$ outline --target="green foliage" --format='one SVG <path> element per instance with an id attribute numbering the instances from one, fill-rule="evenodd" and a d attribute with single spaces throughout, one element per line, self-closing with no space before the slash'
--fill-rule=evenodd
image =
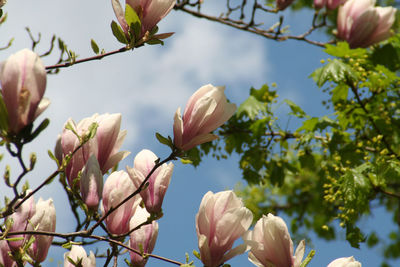
<path id="1" fill-rule="evenodd" d="M 310 75 L 316 83 L 329 97 L 324 103 L 331 113 L 312 118 L 299 106 L 291 100 L 284 100 L 291 110 L 288 115 L 300 121 L 300 127 L 292 131 L 282 130 L 274 114 L 277 93 L 265 85 L 258 90 L 252 88 L 248 99 L 241 104 L 235 116 L 224 125 L 218 133 L 221 139 L 202 147 L 194 153 L 199 157 L 198 164 L 202 155 L 210 153 L 218 159 L 236 152 L 240 157 L 239 166 L 248 185 L 236 187 L 236 191 L 243 199 L 245 204 L 255 215 L 254 220 L 270 212 L 277 214 L 284 213 L 292 219 L 291 229 L 296 239 L 306 238 L 310 230 L 325 239 L 335 239 L 340 228 L 336 227 L 337 223 L 341 226 L 349 243 L 356 248 L 360 242 L 366 242 L 370 246 L 381 246 L 386 258 L 400 258 L 400 235 L 396 232 L 391 235 L 389 244 L 381 243 L 385 237 L 378 233 L 359 227 L 359 221 L 370 214 L 371 201 L 377 201 L 394 215 L 393 220 L 398 226 L 400 174 L 400 81 L 397 75 L 400 69 L 400 38 L 397 34 L 385 44 L 368 49 L 350 49 L 347 43 L 326 46 L 325 52 L 334 57 L 323 61 L 324 65 Z"/>
<path id="2" fill-rule="evenodd" d="M 111 26 L 112 32 L 114 36 L 119 42 L 123 44 L 127 44 L 129 43 L 126 37 L 124 32 L 120 26 L 114 21 L 112 21 Z"/>

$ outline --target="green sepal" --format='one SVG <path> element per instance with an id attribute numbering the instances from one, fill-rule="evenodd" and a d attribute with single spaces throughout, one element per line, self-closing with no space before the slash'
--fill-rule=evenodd
<path id="1" fill-rule="evenodd" d="M 7 132 L 8 128 L 8 114 L 3 98 L 1 93 L 0 95 L 0 132 L 2 131 Z"/>
<path id="2" fill-rule="evenodd" d="M 165 137 L 158 133 L 155 134 L 157 139 L 160 143 L 168 146 L 172 149 L 173 147 L 173 142 L 170 136 L 168 136 L 168 138 Z"/>
<path id="3" fill-rule="evenodd" d="M 24 139 L 24 143 L 28 143 L 30 142 L 38 136 L 42 131 L 46 129 L 50 122 L 50 120 L 46 118 L 46 119 L 42 121 L 40 125 L 34 130 L 30 136 Z"/>
<path id="4" fill-rule="evenodd" d="M 125 9 L 125 19 L 130 28 L 132 35 L 133 33 L 136 41 L 140 36 L 141 34 L 141 22 L 139 17 L 135 10 L 128 4 L 126 4 Z"/>
<path id="5" fill-rule="evenodd" d="M 114 21 L 112 21 L 111 26 L 112 32 L 113 34 L 120 43 L 127 44 L 129 43 L 126 37 L 124 32 L 120 26 Z"/>

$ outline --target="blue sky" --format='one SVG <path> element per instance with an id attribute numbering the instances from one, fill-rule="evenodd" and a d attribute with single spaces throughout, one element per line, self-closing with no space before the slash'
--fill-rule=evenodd
<path id="1" fill-rule="evenodd" d="M 77 121 L 94 113 L 122 113 L 122 129 L 128 129 L 128 134 L 122 149 L 133 153 L 120 164 L 122 170 L 127 165 L 132 166 L 134 156 L 143 148 L 151 149 L 161 158 L 168 156 L 169 150 L 159 145 L 154 137 L 155 132 L 171 136 L 174 113 L 179 106 L 183 108 L 190 95 L 204 84 L 225 85 L 228 98 L 238 105 L 247 97 L 250 86 L 257 88 L 266 83 L 276 82 L 281 101 L 286 98 L 295 102 L 311 115 L 330 114 L 320 105 L 324 96 L 308 76 L 320 64 L 320 60 L 326 57 L 320 48 L 296 41 L 276 42 L 177 12 L 173 11 L 160 24 L 160 32 L 176 32 L 171 38 L 167 39 L 164 46 L 146 46 L 131 52 L 120 54 L 99 61 L 86 63 L 62 70 L 58 75 L 48 76 L 47 96 L 53 102 L 41 118 L 49 117 L 51 121 L 49 128 L 38 138 L 37 142 L 26 147 L 25 156 L 35 150 L 38 154 L 38 163 L 36 169 L 28 178 L 33 188 L 56 168 L 47 156 L 47 149 L 53 150 L 56 138 L 66 120 L 70 117 Z M 30 47 L 30 41 L 23 27 L 29 26 L 33 33 L 42 32 L 42 41 L 38 48 L 39 52 L 47 51 L 52 33 L 62 38 L 70 48 L 82 57 L 91 56 L 90 39 L 95 39 L 100 47 L 108 51 L 119 48 L 120 44 L 113 37 L 109 26 L 114 17 L 110 1 L 79 0 L 63 1 L 45 0 L 29 1 L 9 1 L 4 10 L 9 13 L 9 19 L 0 29 L 2 43 L 6 43 L 10 37 L 15 37 L 14 46 L 0 53 L 0 60 L 6 59 L 8 55 L 26 47 Z M 210 190 L 215 192 L 232 188 L 242 179 L 237 165 L 238 157 L 234 156 L 228 160 L 217 162 L 208 157 L 197 169 L 176 162 L 173 177 L 164 202 L 164 216 L 160 221 L 159 237 L 154 253 L 183 262 L 186 251 L 190 254 L 197 246 L 194 221 L 202 196 Z M 352 249 L 345 241 L 327 243 L 311 235 L 317 254 L 309 266 L 325 266 L 335 258 L 353 255 L 367 267 L 379 266 L 381 253 L 377 249 L 369 250 L 362 246 L 361 250 Z M 66 199 L 58 181 L 40 191 L 36 197 L 53 198 L 57 212 L 57 231 L 62 232 L 72 231 L 73 221 L 71 214 L 65 209 Z M 390 222 L 390 218 L 382 209 L 374 209 L 371 218 L 362 222 L 362 227 L 380 230 L 383 225 L 387 231 L 394 227 Z M 294 14 L 288 13 L 288 24 L 292 26 L 294 33 L 299 33 L 310 24 L 312 12 L 303 12 Z M 49 267 L 62 260 L 64 249 L 52 249 L 49 256 L 55 261 L 42 264 Z M 243 254 L 228 262 L 234 266 L 253 266 Z M 285 107 L 277 111 L 284 126 L 287 120 Z M 151 258 L 147 266 L 164 266 L 167 264 Z M 55 64 L 57 57 L 44 58 L 45 65 Z M 8 158 L 0 162 L 0 169 L 3 170 Z M 11 167 L 17 174 L 17 166 L 12 162 Z M 267 22 L 272 22 L 272 18 L 267 18 Z M 292 121 L 290 127 L 297 126 Z M 197 267 L 202 265 L 196 260 Z"/>

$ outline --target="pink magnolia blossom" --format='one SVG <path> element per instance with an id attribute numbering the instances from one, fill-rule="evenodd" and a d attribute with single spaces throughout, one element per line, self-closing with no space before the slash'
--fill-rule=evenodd
<path id="1" fill-rule="evenodd" d="M 174 132 L 174 142 L 175 146 L 183 150 L 188 150 L 200 144 L 211 141 L 219 137 L 210 133 L 226 122 L 236 111 L 236 105 L 234 104 L 228 103 L 224 92 L 225 87 L 215 87 L 209 83 L 197 90 L 190 98 L 186 106 L 183 117 L 181 117 L 181 112 L 179 107 L 175 114 L 173 130 Z"/>
<path id="2" fill-rule="evenodd" d="M 286 9 L 294 0 L 276 0 L 276 5 L 277 9 L 282 10 Z"/>
<path id="3" fill-rule="evenodd" d="M 158 234 L 158 224 L 155 220 L 151 222 L 153 223 L 144 225 L 130 234 L 130 247 L 139 251 L 143 251 L 145 253 L 152 253 L 155 246 L 156 241 Z M 130 221 L 130 229 L 133 229 L 142 223 L 145 222 L 150 215 L 145 209 L 139 206 Z M 134 266 L 141 267 L 145 266 L 148 258 L 144 258 L 140 255 L 131 251 L 130 253 L 131 262 Z"/>
<path id="4" fill-rule="evenodd" d="M 35 213 L 36 211 L 36 206 L 33 195 L 29 198 L 10 216 L 6 219 L 12 219 L 13 223 L 10 229 L 10 232 L 25 231 L 27 230 L 27 228 L 29 221 Z M 12 250 L 14 251 L 18 249 L 23 245 L 26 240 L 25 238 L 24 239 L 13 241 L 9 241 L 9 245 Z M 16 237 L 15 238 L 21 237 L 25 237 L 26 236 L 24 235 L 16 235 L 12 237 Z M 30 194 L 31 190 L 27 190 L 26 194 Z M 20 201 L 16 202 L 19 203 Z"/>
<path id="5" fill-rule="evenodd" d="M 8 114 L 8 119 L 9 131 L 16 134 L 26 126 L 32 123 L 44 110 L 49 104 L 48 100 L 43 98 L 46 86 L 46 73 L 45 68 L 39 56 L 35 53 L 28 49 L 24 49 L 12 55 L 6 61 L 2 62 L 0 69 L 0 74 L 1 92 Z"/>
<path id="6" fill-rule="evenodd" d="M 267 216 L 263 215 L 263 217 L 258 220 L 254 228 L 254 230 L 247 233 L 244 239 L 251 243 L 251 249 L 249 253 L 249 260 L 258 267 L 268 267 L 272 266 L 277 267 L 300 267 L 303 256 L 304 256 L 305 246 L 304 240 L 300 242 L 293 257 L 293 243 L 292 241 L 286 225 L 282 218 L 269 214 Z"/>
<path id="7" fill-rule="evenodd" d="M 141 34 L 140 39 L 148 31 L 150 31 L 156 26 L 158 22 L 166 16 L 171 10 L 174 6 L 177 0 L 125 0 L 126 4 L 132 7 L 138 15 L 141 21 L 142 28 L 141 29 Z M 111 0 L 114 11 L 118 21 L 126 36 L 129 36 L 129 26 L 125 19 L 125 13 L 119 1 L 120 0 Z"/>
<path id="8" fill-rule="evenodd" d="M 122 171 L 114 172 L 106 179 L 103 190 L 103 199 L 102 206 L 104 215 L 112 207 L 116 207 L 120 203 L 137 189 L 131 180 L 126 172 Z M 141 200 L 138 194 L 130 199 L 120 207 L 106 217 L 105 222 L 108 230 L 113 234 L 118 235 L 127 233 L 129 230 L 129 222 L 135 211 L 138 205 Z"/>
<path id="9" fill-rule="evenodd" d="M 356 261 L 352 255 L 351 257 L 347 257 L 339 258 L 331 262 L 327 267 L 360 267 L 362 266 L 360 262 Z"/>
<path id="10" fill-rule="evenodd" d="M 64 267 L 76 267 L 67 259 L 69 258 L 75 262 L 76 263 L 80 262 L 82 267 L 96 267 L 96 263 L 95 256 L 91 250 L 89 256 L 87 256 L 85 249 L 81 246 L 76 245 L 72 245 L 72 247 L 70 251 L 64 254 Z"/>
<path id="11" fill-rule="evenodd" d="M 339 7 L 337 22 L 338 26 L 337 31 L 337 37 L 348 42 L 351 48 L 366 47 L 384 40 L 390 37 L 390 30 L 395 20 L 396 9 L 392 7 L 374 7 L 375 3 L 375 0 L 348 0 L 344 5 Z"/>
<path id="12" fill-rule="evenodd" d="M 339 7 L 339 5 L 344 3 L 347 0 L 314 0 L 314 6 L 316 9 L 320 9 L 324 7 L 326 7 L 328 9 L 333 10 Z"/>
<path id="13" fill-rule="evenodd" d="M 8 244 L 6 240 L 0 240 L 0 266 L 7 267 L 13 267 L 17 266 L 16 262 L 14 262 L 11 258 L 9 254 L 11 251 Z M 13 237 L 15 237 L 14 235 Z"/>
<path id="14" fill-rule="evenodd" d="M 56 222 L 56 212 L 52 198 L 45 201 L 41 198 L 40 198 L 36 205 L 36 211 L 30 220 L 27 227 L 28 231 L 36 230 L 41 231 L 55 232 Z M 40 235 L 35 235 L 35 240 L 29 248 L 28 253 L 35 262 L 42 262 L 46 259 L 48 251 L 51 245 L 54 236 Z"/>
<path id="15" fill-rule="evenodd" d="M 120 161 L 126 157 L 131 152 L 121 151 L 118 152 L 126 135 L 126 131 L 120 131 L 121 118 L 121 114 L 110 114 L 106 113 L 101 115 L 95 114 L 91 117 L 81 120 L 77 125 L 70 119 L 65 123 L 72 126 L 75 131 L 81 136 L 88 133 L 88 129 L 93 123 L 97 123 L 98 127 L 96 132 L 96 136 L 83 145 L 74 155 L 67 166 L 65 172 L 70 186 L 73 187 L 80 185 L 73 183 L 74 179 L 78 177 L 78 172 L 82 170 L 91 155 L 95 156 L 99 164 L 102 174 L 105 174 L 108 170 L 116 165 Z M 80 144 L 76 135 L 70 130 L 64 127 L 63 131 L 56 144 L 55 154 L 60 162 L 61 162 L 64 157 L 75 150 Z"/>
<path id="16" fill-rule="evenodd" d="M 204 196 L 201 202 L 199 210 L 196 216 L 196 227 L 201 258 L 204 265 L 208 267 L 215 267 L 219 266 L 224 262 L 237 255 L 245 252 L 247 248 L 247 243 L 244 243 L 232 249 L 234 242 L 246 232 L 251 224 L 253 216 L 250 210 L 243 206 L 242 200 L 235 195 L 233 191 L 224 191 L 215 194 L 209 191 Z"/>
<path id="17" fill-rule="evenodd" d="M 162 205 L 165 194 L 170 182 L 173 170 L 174 165 L 171 163 L 167 164 L 165 163 L 156 169 L 150 177 L 148 181 L 149 183 L 148 187 L 140 192 L 140 194 L 144 202 L 146 208 L 148 212 L 157 214 L 161 212 Z M 134 166 L 135 167 L 131 168 L 127 166 L 127 170 L 132 181 L 135 185 L 138 188 L 142 183 L 155 165 L 155 161 L 159 158 L 151 151 L 146 149 L 139 152 L 136 156 L 134 160 Z"/>
<path id="18" fill-rule="evenodd" d="M 95 156 L 91 155 L 85 166 L 82 170 L 80 181 L 80 189 L 82 198 L 85 203 L 89 208 L 93 209 L 97 209 L 99 203 L 102 195 L 103 185 L 103 176 L 98 162 Z"/>

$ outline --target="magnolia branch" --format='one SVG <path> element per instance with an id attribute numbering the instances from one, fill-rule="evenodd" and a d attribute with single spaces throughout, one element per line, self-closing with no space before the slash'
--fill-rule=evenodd
<path id="1" fill-rule="evenodd" d="M 69 238 L 78 236 L 108 242 L 112 244 L 117 245 L 135 253 L 146 257 L 150 257 L 158 259 L 167 262 L 177 265 L 182 265 L 183 263 L 173 260 L 160 256 L 152 254 L 142 253 L 139 251 L 129 247 L 121 242 L 106 237 L 94 235 L 91 235 L 88 230 L 84 230 L 86 231 L 81 231 L 69 233 L 58 233 L 46 231 L 24 231 L 8 232 L 4 237 L 12 236 L 17 235 L 41 235 L 57 237 L 65 239 L 69 240 Z"/>
<path id="2" fill-rule="evenodd" d="M 219 17 L 210 15 L 200 12 L 201 1 L 194 3 L 190 3 L 186 0 L 177 3 L 174 8 L 176 10 L 180 10 L 196 17 L 205 19 L 216 22 L 241 30 L 259 35 L 269 39 L 280 41 L 284 41 L 288 39 L 303 41 L 316 46 L 323 47 L 328 43 L 333 43 L 333 41 L 325 43 L 311 40 L 307 38 L 309 35 L 317 29 L 326 25 L 325 21 L 325 17 L 323 17 L 323 22 L 317 25 L 316 20 L 318 13 L 314 15 L 312 26 L 305 33 L 298 35 L 285 35 L 281 28 L 284 16 L 281 16 L 279 22 L 266 30 L 261 28 L 262 23 L 256 24 L 255 21 L 255 17 L 257 10 L 272 13 L 277 13 L 277 10 L 270 10 L 263 7 L 255 1 L 252 9 L 250 21 L 248 23 L 243 20 L 245 16 L 242 10 L 239 21 L 228 17 L 231 13 L 239 8 L 238 6 L 234 8 L 229 7 L 229 0 L 228 3 L 228 10 L 224 16 L 219 16 Z M 247 2 L 243 0 L 243 4 L 239 7 L 243 10 L 244 6 Z M 197 10 L 188 7 L 198 6 Z"/>

